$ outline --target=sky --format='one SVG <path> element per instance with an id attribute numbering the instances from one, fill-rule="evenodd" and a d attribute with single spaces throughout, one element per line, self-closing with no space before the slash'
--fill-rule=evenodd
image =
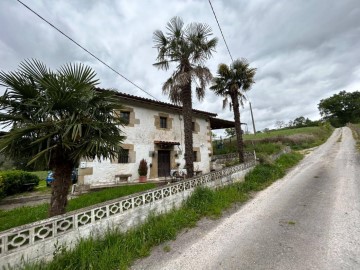
<path id="1" fill-rule="evenodd" d="M 343 90 L 350 92 L 360 90 L 360 0 L 212 0 L 213 6 L 233 58 L 246 58 L 252 67 L 257 68 L 255 83 L 247 95 L 252 105 L 257 130 L 274 127 L 277 121 L 289 122 L 297 117 L 302 116 L 315 120 L 320 119 L 317 105 L 319 101 Z M 157 29 L 166 32 L 166 24 L 174 16 L 180 16 L 186 24 L 197 22 L 207 24 L 212 28 L 213 36 L 218 38 L 218 44 L 212 57 L 205 64 L 215 76 L 219 63 L 231 64 L 231 60 L 212 11 L 208 0 L 146 0 L 104 0 L 100 1 L 90 0 L 21 0 L 27 5 L 99 58 L 161 101 L 169 102 L 168 97 L 162 94 L 162 86 L 176 66 L 171 66 L 169 71 L 158 70 L 154 65 L 158 51 L 154 48 L 153 33 Z M 38 59 L 52 69 L 56 69 L 67 63 L 83 63 L 93 68 L 96 72 L 102 88 L 114 88 L 121 92 L 151 98 L 78 47 L 31 12 L 18 2 L 13 0 L 0 0 L 0 70 L 7 72 L 15 70 L 24 59 Z M 200 103 L 194 97 L 193 108 L 217 113 L 219 118 L 233 120 L 233 113 L 227 108 L 222 110 L 222 98 L 215 95 L 207 88 L 205 99 Z M 253 132 L 248 101 L 241 110 L 241 121 L 248 124 L 248 130 Z"/>

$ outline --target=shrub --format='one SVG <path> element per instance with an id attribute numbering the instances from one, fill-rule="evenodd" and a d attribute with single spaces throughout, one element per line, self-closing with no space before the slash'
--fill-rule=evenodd
<path id="1" fill-rule="evenodd" d="M 142 159 L 140 162 L 139 166 L 138 171 L 139 176 L 146 176 L 148 171 L 147 162 L 145 159 Z"/>
<path id="2" fill-rule="evenodd" d="M 33 188 L 34 186 L 38 185 L 40 180 L 38 176 L 35 175 L 28 172 L 18 170 L 15 170 L 11 171 L 1 171 L 0 174 L 0 198 L 14 194 L 23 192 Z"/>

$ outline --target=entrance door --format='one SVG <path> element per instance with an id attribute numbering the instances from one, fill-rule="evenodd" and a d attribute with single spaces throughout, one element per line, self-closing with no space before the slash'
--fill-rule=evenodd
<path id="1" fill-rule="evenodd" d="M 170 176 L 170 151 L 164 150 L 159 150 L 158 153 L 158 177 L 165 177 Z"/>

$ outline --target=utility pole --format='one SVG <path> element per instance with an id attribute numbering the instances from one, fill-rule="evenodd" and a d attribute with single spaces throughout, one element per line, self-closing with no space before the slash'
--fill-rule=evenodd
<path id="1" fill-rule="evenodd" d="M 256 135 L 256 131 L 254 119 L 253 114 L 251 103 L 249 100 L 249 102 L 250 108 L 252 120 L 253 127 L 254 135 Z"/>

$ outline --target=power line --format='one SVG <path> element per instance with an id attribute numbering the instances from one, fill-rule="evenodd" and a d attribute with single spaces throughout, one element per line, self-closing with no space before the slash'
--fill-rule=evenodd
<path id="1" fill-rule="evenodd" d="M 217 23 L 222 36 L 228 52 L 233 63 L 234 61 L 227 43 L 222 30 L 220 24 L 218 20 L 214 9 L 212 5 L 211 0 L 208 0 Z M 252 108 L 250 99 L 248 97 L 245 91 L 243 91 L 245 97 L 249 102 L 250 109 L 252 120 L 253 127 L 254 131 L 254 134 L 256 134 L 255 124 L 253 116 Z"/>
<path id="2" fill-rule="evenodd" d="M 210 5 L 215 18 L 219 28 L 225 44 L 228 52 L 232 61 L 233 62 L 234 62 L 233 58 L 231 54 L 228 46 L 223 33 L 220 25 L 215 12 L 211 2 L 211 0 L 208 0 L 208 1 Z"/>
<path id="3" fill-rule="evenodd" d="M 212 5 L 211 0 L 208 0 L 209 3 L 211 7 L 212 11 L 217 23 L 222 36 L 228 52 L 232 61 L 233 63 L 234 61 L 229 48 L 224 35 L 222 29 L 218 20 L 214 9 Z M 251 103 L 250 100 L 247 95 L 245 91 L 244 90 L 244 95 L 249 102 L 250 103 Z"/>
<path id="4" fill-rule="evenodd" d="M 59 29 L 32 9 L 21 1 L 20 0 L 16 0 L 22 5 L 33 13 L 52 27 L 56 30 L 75 44 L 83 50 L 89 54 L 94 58 L 110 69 L 118 75 L 142 91 L 156 100 L 158 100 L 158 99 L 133 82 L 127 78 L 119 72 L 103 61 L 88 50 L 82 46 L 77 42 Z"/>

